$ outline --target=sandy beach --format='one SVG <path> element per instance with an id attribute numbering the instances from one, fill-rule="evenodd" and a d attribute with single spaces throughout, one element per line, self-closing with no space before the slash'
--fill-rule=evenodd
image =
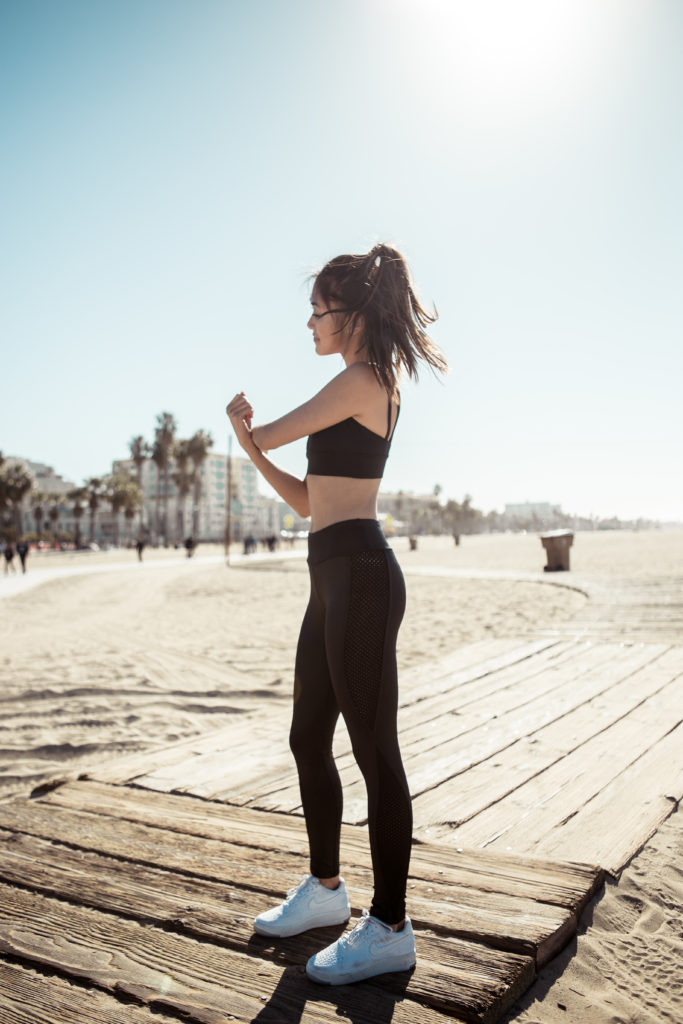
<path id="1" fill-rule="evenodd" d="M 297 632 L 309 593 L 304 558 L 252 560 L 225 567 L 219 549 L 206 546 L 189 562 L 176 552 L 150 551 L 140 566 L 134 552 L 33 556 L 28 569 L 47 578 L 40 585 L 4 599 L 14 581 L 0 578 L 0 646 L 2 719 L 0 723 L 0 800 L 10 800 L 55 777 L 74 777 L 94 764 L 127 753 L 153 749 L 218 728 L 260 702 L 289 702 Z M 578 534 L 572 552 L 572 572 L 544 579 L 544 556 L 537 535 L 465 536 L 457 549 L 450 538 L 421 538 L 418 551 L 410 552 L 404 538 L 393 542 L 399 560 L 407 571 L 408 608 L 398 650 L 400 669 L 417 665 L 484 637 L 526 636 L 572 619 L 589 600 L 579 589 L 582 580 L 683 578 L 683 530 Z M 683 836 L 679 813 L 674 813 L 615 883 L 609 884 L 587 911 L 577 940 L 550 964 L 509 1019 L 521 1022 L 655 1022 L 683 1020 L 680 963 L 683 946 L 679 925 L 683 884 Z M 446 574 L 451 570 L 539 574 L 536 580 L 468 578 Z M 411 575 L 411 568 L 444 570 L 443 576 Z M 65 569 L 88 568 L 88 574 L 61 575 Z"/>

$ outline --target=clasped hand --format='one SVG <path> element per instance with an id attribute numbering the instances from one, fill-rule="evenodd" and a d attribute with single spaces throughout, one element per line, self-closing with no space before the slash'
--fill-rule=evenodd
<path id="1" fill-rule="evenodd" d="M 246 397 L 244 392 L 239 392 L 226 407 L 226 411 L 238 441 L 241 446 L 245 448 L 254 443 L 251 434 L 251 425 L 254 411 L 252 406 Z"/>

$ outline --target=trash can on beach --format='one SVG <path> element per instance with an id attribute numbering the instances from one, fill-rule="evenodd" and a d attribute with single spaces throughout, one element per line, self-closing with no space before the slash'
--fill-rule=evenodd
<path id="1" fill-rule="evenodd" d="M 544 572 L 569 570 L 570 566 L 569 550 L 573 543 L 574 536 L 573 531 L 560 529 L 548 532 L 539 536 L 546 552 L 547 563 L 544 567 Z"/>

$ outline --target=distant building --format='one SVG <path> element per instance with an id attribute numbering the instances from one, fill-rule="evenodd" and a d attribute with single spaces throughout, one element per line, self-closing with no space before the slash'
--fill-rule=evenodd
<path id="1" fill-rule="evenodd" d="M 56 474 L 53 468 L 45 464 L 35 462 L 29 459 L 15 456 L 7 456 L 5 462 L 5 467 L 9 467 L 19 464 L 26 466 L 34 478 L 34 489 L 43 493 L 65 494 L 76 487 L 74 483 L 64 480 L 60 475 Z"/>
<path id="2" fill-rule="evenodd" d="M 411 491 L 400 491 L 395 493 L 387 492 L 380 492 L 378 496 L 378 517 L 386 532 L 398 535 L 406 535 L 414 533 L 428 533 L 432 531 L 432 525 L 435 519 L 434 512 L 438 501 L 434 494 L 424 495 L 416 494 Z"/>
<path id="3" fill-rule="evenodd" d="M 195 505 L 195 488 L 182 499 L 172 477 L 174 465 L 169 466 L 168 499 L 168 540 L 170 544 L 182 544 L 185 538 L 193 533 L 196 512 L 197 540 L 224 542 L 227 524 L 227 481 L 228 477 L 227 456 L 211 451 L 201 465 L 199 499 Z M 257 484 L 258 472 L 249 459 L 238 457 L 232 457 L 232 484 L 231 529 L 233 540 L 239 540 L 251 533 L 257 538 L 280 532 L 278 502 L 259 494 Z M 163 522 L 165 513 L 164 484 L 163 475 L 152 460 L 147 459 L 141 466 L 140 483 L 143 495 L 142 526 L 153 541 L 164 536 Z M 112 472 L 127 472 L 137 480 L 137 471 L 132 459 L 113 461 Z"/>
<path id="4" fill-rule="evenodd" d="M 24 465 L 34 478 L 33 489 L 24 498 L 21 504 L 21 523 L 24 533 L 37 532 L 38 523 L 32 510 L 37 504 L 36 493 L 43 495 L 43 499 L 39 504 L 43 514 L 41 526 L 42 530 L 55 530 L 73 534 L 76 522 L 66 496 L 76 485 L 55 472 L 51 466 L 18 456 L 6 456 L 4 467 L 9 468 L 16 465 Z M 57 511 L 51 518 L 49 514 L 53 507 Z"/>
<path id="5" fill-rule="evenodd" d="M 551 522 L 561 513 L 559 506 L 554 506 L 547 502 L 526 502 L 520 503 L 505 504 L 504 516 L 509 519 L 531 520 L 536 522 L 541 526 Z"/>

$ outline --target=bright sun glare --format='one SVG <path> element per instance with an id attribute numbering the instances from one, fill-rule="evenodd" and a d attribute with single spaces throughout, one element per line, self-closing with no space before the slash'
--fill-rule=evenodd
<path id="1" fill-rule="evenodd" d="M 625 55 L 625 33 L 633 19 L 633 5 L 615 0 L 395 0 L 390 6 L 394 17 L 403 21 L 403 30 L 410 33 L 415 50 L 419 50 L 422 72 L 449 102 L 454 102 L 466 119 L 475 119 L 480 129 L 498 130 L 502 124 L 536 122 L 555 112 L 582 106 L 598 84 L 608 82 L 614 71 L 614 63 Z"/>

